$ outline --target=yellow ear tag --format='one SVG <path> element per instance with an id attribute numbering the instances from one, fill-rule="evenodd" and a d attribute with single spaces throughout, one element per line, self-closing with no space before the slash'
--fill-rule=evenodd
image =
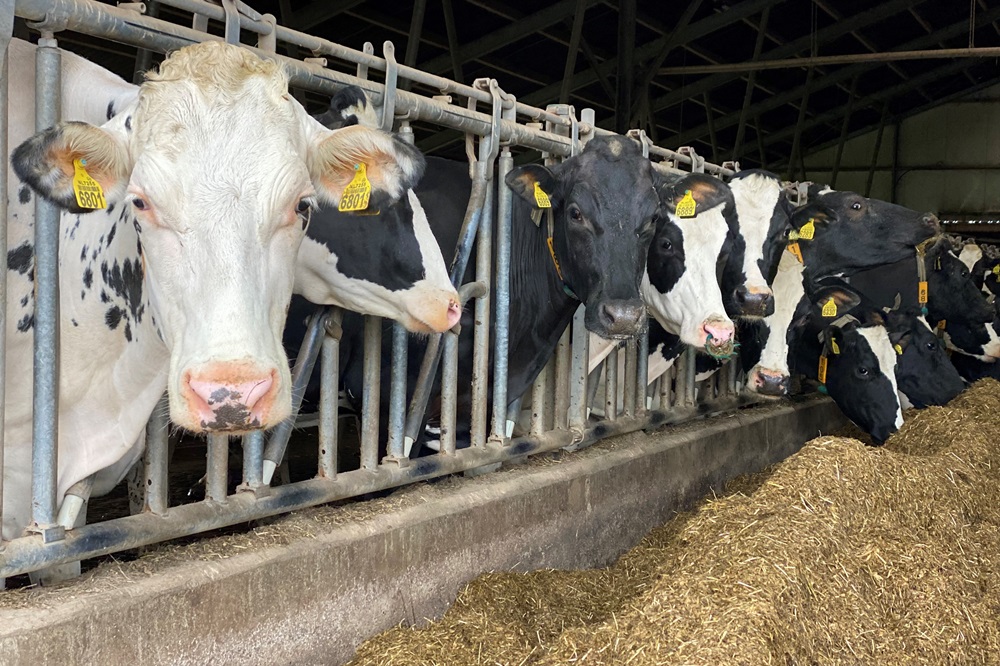
<path id="1" fill-rule="evenodd" d="M 802 240 L 811 240 L 814 238 L 815 230 L 814 219 L 810 218 L 807 223 L 798 230 L 798 238 Z"/>
<path id="2" fill-rule="evenodd" d="M 928 301 L 928 283 L 925 281 L 920 281 L 918 284 L 918 303 L 922 305 L 926 304 Z"/>
<path id="3" fill-rule="evenodd" d="M 74 159 L 74 168 L 73 187 L 78 207 L 85 209 L 103 209 L 107 207 L 102 188 L 99 183 L 90 176 L 85 167 L 86 159 Z"/>
<path id="4" fill-rule="evenodd" d="M 789 231 L 788 240 L 791 241 L 796 241 L 800 239 L 800 235 L 798 231 L 794 229 L 793 229 Z"/>
<path id="5" fill-rule="evenodd" d="M 819 360 L 818 371 L 818 379 L 821 384 L 826 384 L 827 368 L 828 361 L 826 355 L 821 355 Z"/>
<path id="6" fill-rule="evenodd" d="M 835 340 L 831 339 L 831 347 L 835 355 L 839 355 L 840 354 L 840 350 L 838 345 Z"/>
<path id="7" fill-rule="evenodd" d="M 804 263 L 804 262 L 798 242 L 793 242 L 795 243 L 791 243 L 787 246 L 787 250 L 792 253 L 800 264 Z"/>
<path id="8" fill-rule="evenodd" d="M 946 328 L 946 320 L 940 320 L 937 325 L 936 328 L 939 330 L 944 331 Z"/>
<path id="9" fill-rule="evenodd" d="M 547 194 L 541 188 L 540 184 L 536 181 L 534 184 L 534 197 L 537 207 L 541 209 L 546 209 L 551 208 L 551 203 Z"/>
<path id="10" fill-rule="evenodd" d="M 356 171 L 352 180 L 347 186 L 344 191 L 337 209 L 342 212 L 351 212 L 365 210 L 368 206 L 372 187 L 370 182 L 367 177 L 365 163 L 360 163 L 355 166 Z"/>
<path id="11" fill-rule="evenodd" d="M 900 344 L 895 344 L 894 347 L 895 352 L 896 351 L 897 355 L 903 355 L 903 349 Z"/>
<path id="12" fill-rule="evenodd" d="M 997 276 L 1000 277 L 1000 264 L 997 265 L 992 268 L 992 273 Z"/>
<path id="13" fill-rule="evenodd" d="M 834 299 L 830 298 L 822 307 L 821 313 L 824 318 L 833 318 L 837 316 L 837 305 Z"/>
<path id="14" fill-rule="evenodd" d="M 680 218 L 690 218 L 695 217 L 697 204 L 690 190 L 687 190 L 681 200 L 677 203 L 675 211 L 677 216 Z"/>

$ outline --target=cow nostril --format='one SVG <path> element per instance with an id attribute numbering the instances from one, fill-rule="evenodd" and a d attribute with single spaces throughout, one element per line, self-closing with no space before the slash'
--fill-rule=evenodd
<path id="1" fill-rule="evenodd" d="M 734 291 L 734 298 L 736 302 L 742 304 L 746 303 L 748 299 L 749 293 L 748 289 L 744 286 L 739 286 Z"/>

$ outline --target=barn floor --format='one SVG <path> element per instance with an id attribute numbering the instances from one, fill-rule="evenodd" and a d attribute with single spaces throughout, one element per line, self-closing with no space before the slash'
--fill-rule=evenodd
<path id="1" fill-rule="evenodd" d="M 545 456 L 494 474 L 470 479 L 455 477 L 407 488 L 369 502 L 314 509 L 256 524 L 248 532 L 153 548 L 131 561 L 106 561 L 77 581 L 57 588 L 11 590 L 0 594 L 0 651 L 6 663 L 280 664 L 345 663 L 364 638 L 398 624 L 442 615 L 462 584 L 484 571 L 590 567 L 609 564 L 650 529 L 734 476 L 766 467 L 796 451 L 806 439 L 841 426 L 844 421 L 830 401 L 816 398 L 795 405 L 777 403 L 657 432 L 618 437 L 577 453 Z"/>

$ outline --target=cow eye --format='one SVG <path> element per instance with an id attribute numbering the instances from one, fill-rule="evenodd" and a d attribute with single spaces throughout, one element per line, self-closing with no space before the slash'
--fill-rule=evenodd
<path id="1" fill-rule="evenodd" d="M 581 222 L 583 219 L 583 215 L 581 211 L 577 206 L 571 205 L 569 209 L 569 216 L 572 221 L 577 222 Z"/>
<path id="2" fill-rule="evenodd" d="M 297 214 L 304 215 L 311 212 L 312 206 L 312 202 L 308 199 L 304 198 L 299 200 L 296 209 Z"/>
<path id="3" fill-rule="evenodd" d="M 861 202 L 860 201 L 856 201 L 851 204 L 851 208 L 854 210 L 861 210 L 862 206 Z"/>
<path id="4" fill-rule="evenodd" d="M 669 239 L 665 239 L 660 242 L 660 249 L 665 252 L 672 250 L 672 243 Z"/>
<path id="5" fill-rule="evenodd" d="M 868 368 L 864 366 L 858 366 L 857 371 L 858 375 L 864 377 L 868 376 L 869 372 Z"/>
<path id="6" fill-rule="evenodd" d="M 132 199 L 132 204 L 136 210 L 143 211 L 149 207 L 146 201 L 140 198 L 136 197 Z"/>
<path id="7" fill-rule="evenodd" d="M 936 341 L 929 341 L 925 343 L 925 345 L 928 350 L 933 351 L 937 348 L 937 344 Z"/>

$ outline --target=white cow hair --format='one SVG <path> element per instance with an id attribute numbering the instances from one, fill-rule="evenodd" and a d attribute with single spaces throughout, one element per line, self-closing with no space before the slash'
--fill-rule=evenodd
<path id="1" fill-rule="evenodd" d="M 966 266 L 971 272 L 976 264 L 983 256 L 983 250 L 975 243 L 966 243 L 963 247 L 958 257 Z"/>
<path id="2" fill-rule="evenodd" d="M 730 188 L 734 197 L 739 223 L 740 232 L 746 243 L 743 266 L 743 271 L 746 277 L 746 286 L 751 293 L 765 293 L 769 291 L 769 287 L 761 271 L 760 266 L 774 210 L 783 194 L 780 181 L 757 173 L 731 181 Z"/>
<path id="3" fill-rule="evenodd" d="M 756 369 L 765 369 L 785 377 L 789 376 L 788 353 L 789 353 L 787 333 L 796 309 L 804 294 L 803 273 L 804 267 L 791 252 L 784 251 L 779 261 L 778 271 L 772 285 L 775 308 L 773 314 L 763 319 L 764 324 L 769 330 L 769 334 Z"/>
<path id="4" fill-rule="evenodd" d="M 732 327 L 732 320 L 726 315 L 716 272 L 717 261 L 728 233 L 728 225 L 723 215 L 724 202 L 712 208 L 702 211 L 692 218 L 680 218 L 671 212 L 670 220 L 679 227 L 682 236 L 685 259 L 685 270 L 668 293 L 660 293 L 650 281 L 647 267 L 641 283 L 641 292 L 650 312 L 667 331 L 679 336 L 684 343 L 698 347 L 705 345 L 704 325 L 709 322 L 718 322 Z"/>

